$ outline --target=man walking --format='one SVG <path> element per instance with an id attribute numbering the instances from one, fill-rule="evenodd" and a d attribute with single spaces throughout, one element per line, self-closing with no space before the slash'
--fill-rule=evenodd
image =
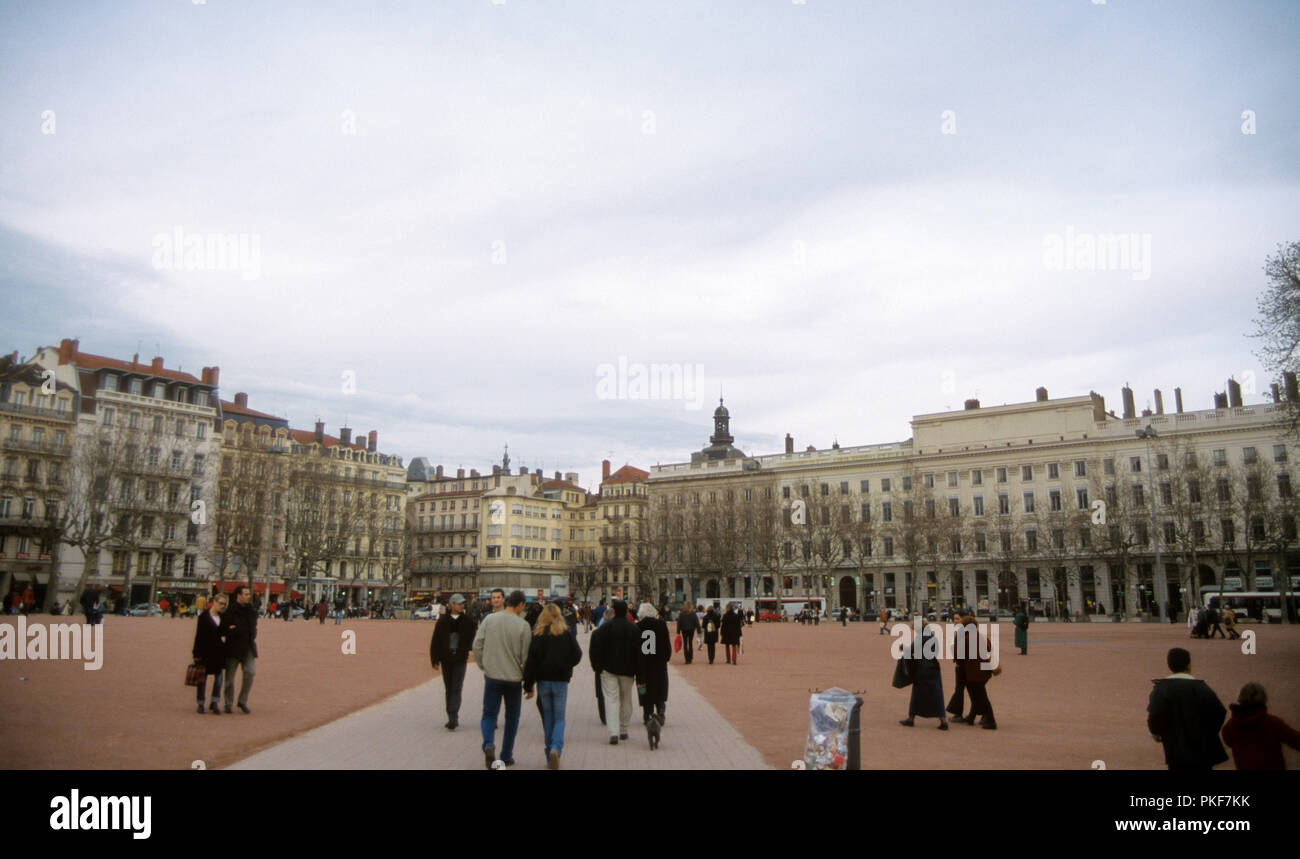
<path id="1" fill-rule="evenodd" d="M 1171 770 L 1208 770 L 1229 758 L 1219 738 L 1219 732 L 1227 712 L 1208 684 L 1190 675 L 1190 653 L 1182 648 L 1173 648 L 1168 653 L 1166 662 L 1172 674 L 1165 678 L 1154 680 L 1148 707 L 1148 728 L 1153 738 L 1163 744 L 1167 766 Z"/>
<path id="2" fill-rule="evenodd" d="M 677 633 L 681 636 L 683 644 L 682 649 L 685 664 L 690 665 L 693 660 L 693 646 L 696 634 L 699 628 L 699 621 L 693 606 L 688 603 L 684 605 L 677 619 Z"/>
<path id="3" fill-rule="evenodd" d="M 889 616 L 886 608 L 882 607 L 879 614 L 880 630 L 880 634 L 886 634 L 888 631 L 888 622 Z"/>
<path id="4" fill-rule="evenodd" d="M 224 701 L 225 713 L 231 713 L 236 669 L 241 669 L 241 682 L 237 705 L 242 713 L 250 714 L 247 702 L 255 674 L 257 622 L 256 611 L 252 605 L 251 587 L 241 584 L 235 591 L 235 601 L 221 616 L 221 627 L 226 640 L 226 659 Z"/>
<path id="5" fill-rule="evenodd" d="M 610 734 L 610 745 L 616 745 L 620 739 L 627 740 L 632 710 L 632 698 L 640 640 L 637 629 L 627 618 L 627 603 L 615 598 L 611 604 L 613 619 L 609 619 L 592 634 L 589 649 L 590 666 L 600 675 L 605 706 L 606 723 Z"/>
<path id="6" fill-rule="evenodd" d="M 441 666 L 445 690 L 445 703 L 448 720 L 444 727 L 454 731 L 457 727 L 463 685 L 470 648 L 475 639 L 476 625 L 464 612 L 465 599 L 460 593 L 451 597 L 449 612 L 440 616 L 435 625 L 430 647 L 431 666 L 437 671 Z"/>
<path id="7" fill-rule="evenodd" d="M 504 698 L 506 711 L 500 758 L 506 767 L 514 765 L 513 748 L 520 718 L 522 685 L 524 670 L 531 641 L 531 631 L 522 616 L 526 610 L 526 598 L 521 590 L 515 590 L 505 599 L 503 609 L 485 617 L 474 638 L 473 651 L 475 661 L 485 674 L 484 697 L 481 724 L 485 765 L 490 769 L 495 760 L 495 741 L 496 721 Z M 494 603 L 500 588 L 493 592 Z M 530 692 L 525 697 L 531 699 L 534 693 Z"/>

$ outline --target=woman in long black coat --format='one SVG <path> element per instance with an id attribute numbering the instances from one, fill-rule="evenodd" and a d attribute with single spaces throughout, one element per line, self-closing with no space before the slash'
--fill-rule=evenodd
<path id="1" fill-rule="evenodd" d="M 643 711 L 643 722 L 649 722 L 652 713 L 658 713 L 661 726 L 665 720 L 669 685 L 668 664 L 673 650 L 667 623 L 659 617 L 655 608 L 647 602 L 639 607 L 637 628 L 641 644 L 637 654 L 637 673 L 638 699 Z M 646 632 L 652 633 L 652 637 L 647 637 Z"/>
<path id="2" fill-rule="evenodd" d="M 195 660 L 203 664 L 207 673 L 207 677 L 212 679 L 212 686 L 210 710 L 213 714 L 219 714 L 218 700 L 222 690 L 222 683 L 225 666 L 225 644 L 222 636 L 221 617 L 227 606 L 227 597 L 223 594 L 218 594 L 212 598 L 207 610 L 198 614 L 192 654 Z M 204 683 L 197 686 L 197 713 L 204 713 L 204 689 L 208 685 L 206 677 Z"/>
<path id="3" fill-rule="evenodd" d="M 739 647 L 741 640 L 743 621 L 742 616 L 735 606 L 729 606 L 720 623 L 720 637 L 724 648 L 727 664 L 738 664 Z"/>
<path id="4" fill-rule="evenodd" d="M 920 639 L 914 641 L 912 654 L 904 654 L 904 658 L 910 658 L 910 663 L 912 681 L 908 715 L 900 724 L 910 727 L 914 725 L 914 717 L 919 716 L 925 718 L 940 718 L 939 730 L 948 730 L 944 701 L 940 666 L 937 658 L 938 650 L 933 634 L 926 628 Z"/>
<path id="5" fill-rule="evenodd" d="M 706 647 L 709 664 L 713 664 L 715 656 L 716 645 L 719 637 L 720 619 L 714 606 L 710 606 L 707 611 L 703 620 L 703 627 L 704 643 Z"/>

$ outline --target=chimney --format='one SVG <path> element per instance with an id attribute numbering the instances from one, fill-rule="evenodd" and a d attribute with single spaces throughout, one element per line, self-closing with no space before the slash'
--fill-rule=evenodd
<path id="1" fill-rule="evenodd" d="M 66 338 L 61 341 L 58 352 L 58 363 L 61 365 L 72 363 L 79 352 L 79 340 Z"/>
<path id="2" fill-rule="evenodd" d="M 542 478 L 543 473 L 541 468 L 536 468 L 534 472 L 534 476 L 539 482 Z"/>
<path id="3" fill-rule="evenodd" d="M 1271 383 L 1271 389 L 1272 399 L 1275 404 L 1281 402 L 1279 385 L 1276 383 Z"/>
<path id="4" fill-rule="evenodd" d="M 964 410 L 976 410 L 980 408 L 980 400 L 972 398 L 964 401 Z"/>
<path id="5" fill-rule="evenodd" d="M 435 473 L 437 479 L 442 479 L 444 475 L 444 469 L 442 465 L 437 465 Z"/>
<path id="6" fill-rule="evenodd" d="M 1183 405 L 1181 391 L 1181 387 L 1176 387 L 1175 390 L 1176 413 L 1182 414 L 1184 410 Z"/>
<path id="7" fill-rule="evenodd" d="M 1300 387 L 1297 386 L 1297 377 L 1296 373 L 1288 371 L 1283 373 L 1284 385 L 1287 402 L 1295 402 L 1300 401 Z"/>
<path id="8" fill-rule="evenodd" d="M 557 470 L 554 473 L 554 480 L 558 481 L 562 480 L 561 472 Z"/>
<path id="9" fill-rule="evenodd" d="M 163 357 L 155 356 L 152 360 L 151 369 L 156 373 L 162 371 L 164 366 L 164 361 Z"/>
<path id="10" fill-rule="evenodd" d="M 1121 390 L 1123 409 L 1123 419 L 1133 419 L 1136 415 L 1132 388 L 1127 384 Z"/>
<path id="11" fill-rule="evenodd" d="M 1145 407 L 1142 412 L 1142 417 L 1151 417 L 1153 413 L 1151 409 Z"/>
<path id="12" fill-rule="evenodd" d="M 785 454 L 794 454 L 794 440 L 791 434 L 787 433 L 785 440 Z"/>
<path id="13" fill-rule="evenodd" d="M 464 480 L 465 473 L 463 468 L 457 468 L 457 480 Z"/>
<path id="14" fill-rule="evenodd" d="M 1164 415 L 1164 410 L 1162 392 L 1158 389 L 1154 389 L 1155 411 L 1157 415 Z"/>
<path id="15" fill-rule="evenodd" d="M 1214 409 L 1226 409 L 1228 406 L 1228 397 L 1226 393 L 1216 392 L 1214 395 Z"/>
<path id="16" fill-rule="evenodd" d="M 565 472 L 564 479 L 568 482 L 573 484 L 576 486 L 578 484 L 579 476 L 578 472 Z"/>
<path id="17" fill-rule="evenodd" d="M 351 444 L 351 428 L 347 427 L 342 427 L 339 431 L 339 435 L 341 444 L 346 447 Z"/>
<path id="18" fill-rule="evenodd" d="M 475 469 L 471 469 L 470 474 L 470 478 L 476 478 L 480 477 L 480 473 Z"/>
<path id="19" fill-rule="evenodd" d="M 609 478 L 611 472 L 609 467 L 611 466 L 610 462 L 607 458 L 606 460 L 602 460 L 602 481 L 603 481 Z"/>
<path id="20" fill-rule="evenodd" d="M 131 362 L 132 366 L 137 366 L 139 363 L 138 358 L 139 360 L 139 354 L 135 353 Z"/>
<path id="21" fill-rule="evenodd" d="M 1044 387 L 1041 386 L 1036 389 L 1036 402 L 1044 402 L 1048 401 L 1048 390 Z"/>
<path id="22" fill-rule="evenodd" d="M 1227 382 L 1227 392 L 1229 399 L 1229 406 L 1236 408 L 1240 408 L 1243 404 L 1240 384 L 1235 379 L 1229 378 Z"/>
<path id="23" fill-rule="evenodd" d="M 201 373 L 201 383 L 214 387 L 218 387 L 219 367 L 203 367 Z M 154 369 L 162 369 L 161 365 L 159 362 Z M 155 361 L 162 362 L 161 357 Z"/>
<path id="24" fill-rule="evenodd" d="M 1093 418 L 1095 422 L 1104 423 L 1106 419 L 1106 412 L 1104 398 L 1094 391 L 1090 391 L 1090 395 L 1093 407 Z"/>
<path id="25" fill-rule="evenodd" d="M 493 465 L 492 474 L 494 478 L 500 476 L 501 471 L 501 467 L 498 465 Z M 439 470 L 441 471 L 441 466 Z"/>
<path id="26" fill-rule="evenodd" d="M 526 466 L 520 466 L 518 474 L 520 476 L 524 476 L 528 474 L 528 470 L 527 470 Z"/>
<path id="27" fill-rule="evenodd" d="M 315 440 L 317 444 L 323 444 L 324 440 L 324 422 L 318 420 L 315 424 Z"/>
<path id="28" fill-rule="evenodd" d="M 248 408 L 248 396 L 246 392 L 239 392 L 235 394 L 234 401 L 236 406 L 243 408 Z"/>

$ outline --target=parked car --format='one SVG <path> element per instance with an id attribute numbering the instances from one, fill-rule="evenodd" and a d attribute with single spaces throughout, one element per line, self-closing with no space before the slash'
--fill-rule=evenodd
<path id="1" fill-rule="evenodd" d="M 784 615 L 778 611 L 765 608 L 759 611 L 757 616 L 758 622 L 780 622 L 786 619 Z"/>
<path id="2" fill-rule="evenodd" d="M 432 605 L 427 605 L 417 609 L 411 614 L 412 619 L 435 619 L 438 613 L 436 607 Z"/>
<path id="3" fill-rule="evenodd" d="M 148 603 L 141 603 L 132 607 L 127 613 L 130 616 L 148 616 L 150 613 L 150 607 Z M 154 614 L 162 614 L 162 611 L 158 603 L 154 603 L 152 607 Z"/>

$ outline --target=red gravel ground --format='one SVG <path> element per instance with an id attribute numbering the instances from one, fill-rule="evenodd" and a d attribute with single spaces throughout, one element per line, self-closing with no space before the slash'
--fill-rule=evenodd
<path id="1" fill-rule="evenodd" d="M 913 729 L 897 724 L 906 715 L 910 690 L 891 688 L 894 662 L 889 653 L 890 638 L 874 622 L 852 623 L 845 627 L 824 622 L 816 627 L 793 624 L 758 624 L 745 628 L 740 666 L 726 666 L 721 645 L 712 667 L 698 654 L 690 667 L 674 656 L 676 668 L 775 767 L 787 768 L 804 754 L 810 690 L 841 686 L 863 697 L 861 746 L 863 769 L 928 768 L 1085 769 L 1102 760 L 1107 769 L 1163 769 L 1163 747 L 1151 739 L 1144 722 L 1152 678 L 1167 676 L 1166 651 L 1180 645 L 1191 652 L 1193 676 L 1206 680 L 1226 707 L 1247 681 L 1261 681 L 1269 692 L 1269 710 L 1300 729 L 1300 627 L 1244 626 L 1256 632 L 1256 655 L 1243 655 L 1240 641 L 1189 640 L 1185 625 L 1086 623 L 1031 625 L 1028 656 L 1013 648 L 1013 627 L 1004 622 L 999 633 L 1003 673 L 989 682 L 988 690 L 998 725 L 996 732 L 957 724 L 940 733 L 937 719 L 917 719 Z M 941 661 L 945 699 L 953 692 L 953 664 Z M 1288 768 L 1300 768 L 1300 753 L 1285 749 Z"/>
<path id="2" fill-rule="evenodd" d="M 838 685 L 863 695 L 862 743 L 864 768 L 1087 768 L 1100 759 L 1109 768 L 1162 769 L 1162 752 L 1145 731 L 1145 709 L 1151 678 L 1166 676 L 1164 657 L 1169 647 L 1184 646 L 1193 654 L 1192 673 L 1208 681 L 1226 705 L 1249 679 L 1264 683 L 1269 690 L 1271 711 L 1300 727 L 1300 628 L 1255 626 L 1257 655 L 1243 655 L 1238 642 L 1188 640 L 1184 627 L 1147 624 L 1036 624 L 1031 627 L 1029 656 L 1020 656 L 1011 645 L 1011 626 L 1004 624 L 1000 634 L 1004 673 L 990 682 L 989 691 L 1000 726 L 996 732 L 961 726 L 939 733 L 936 720 L 919 720 L 911 730 L 896 724 L 906 713 L 908 691 L 891 688 L 890 640 L 875 623 L 823 624 L 819 628 L 782 624 L 748 626 L 740 666 L 724 665 L 721 646 L 713 667 L 700 654 L 688 668 L 676 654 L 673 669 L 703 694 L 773 766 L 786 768 L 803 753 L 809 689 Z M 193 638 L 194 620 L 108 617 L 105 624 L 104 668 L 86 672 L 78 662 L 0 661 L 0 763 L 7 768 L 176 769 L 201 761 L 209 768 L 224 766 L 280 741 L 353 712 L 434 677 L 426 659 L 432 624 L 416 621 L 259 622 L 257 677 L 249 701 L 252 715 L 196 715 L 192 688 L 181 685 Z M 355 630 L 357 654 L 342 654 L 341 632 Z M 944 663 L 945 694 L 952 692 L 952 664 Z M 1300 767 L 1300 754 L 1287 749 L 1288 767 Z M 76 619 L 33 616 L 29 620 L 49 623 Z"/>

